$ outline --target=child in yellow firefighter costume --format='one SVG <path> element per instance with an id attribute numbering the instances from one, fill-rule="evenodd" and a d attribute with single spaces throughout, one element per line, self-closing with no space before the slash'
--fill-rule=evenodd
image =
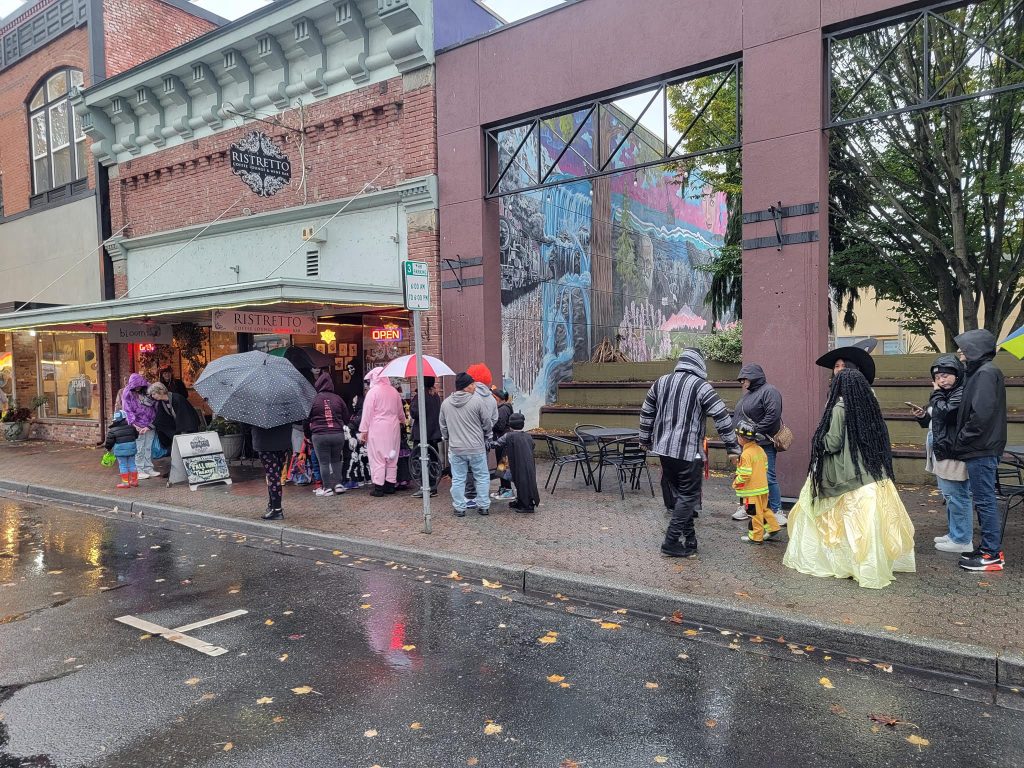
<path id="1" fill-rule="evenodd" d="M 748 533 L 740 537 L 751 543 L 759 543 L 777 538 L 781 528 L 768 504 L 767 456 L 763 448 L 756 443 L 756 427 L 747 421 L 741 421 L 736 427 L 736 434 L 742 450 L 733 485 L 738 498 L 748 513 Z"/>

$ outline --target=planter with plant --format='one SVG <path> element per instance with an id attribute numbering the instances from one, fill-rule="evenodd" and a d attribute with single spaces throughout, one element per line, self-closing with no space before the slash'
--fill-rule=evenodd
<path id="1" fill-rule="evenodd" d="M 13 442 L 27 440 L 31 431 L 32 422 L 39 408 L 47 402 L 46 397 L 38 396 L 31 401 L 29 408 L 13 406 L 0 417 L 0 425 L 2 423 L 4 439 Z"/>
<path id="2" fill-rule="evenodd" d="M 244 437 L 241 424 L 217 416 L 210 423 L 210 429 L 217 432 L 226 461 L 233 461 L 241 458 Z"/>

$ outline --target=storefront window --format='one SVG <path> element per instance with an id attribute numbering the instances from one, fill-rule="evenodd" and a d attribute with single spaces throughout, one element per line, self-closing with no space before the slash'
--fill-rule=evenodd
<path id="1" fill-rule="evenodd" d="M 12 344 L 9 334 L 0 333 L 0 412 L 6 410 L 13 398 L 14 382 L 13 367 Z"/>
<path id="2" fill-rule="evenodd" d="M 90 334 L 58 333 L 38 333 L 39 394 L 47 400 L 42 409 L 42 416 L 49 418 L 68 418 L 99 419 L 99 370 L 96 337 Z"/>

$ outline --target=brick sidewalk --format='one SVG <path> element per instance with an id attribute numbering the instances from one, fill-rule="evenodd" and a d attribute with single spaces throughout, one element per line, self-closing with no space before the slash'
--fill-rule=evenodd
<path id="1" fill-rule="evenodd" d="M 542 491 L 543 504 L 536 515 L 514 514 L 498 503 L 487 518 L 470 512 L 462 520 L 452 516 L 446 481 L 434 503 L 434 534 L 423 534 L 420 502 L 404 494 L 375 500 L 363 488 L 340 497 L 315 498 L 308 488 L 286 487 L 284 503 L 287 525 L 460 556 L 540 567 L 610 580 L 627 587 L 664 590 L 725 601 L 751 609 L 765 605 L 798 618 L 927 640 L 963 642 L 1012 653 L 1024 652 L 1018 617 L 1024 584 L 1024 522 L 1016 512 L 1007 527 L 1005 545 L 1010 569 L 998 574 L 972 574 L 955 567 L 955 555 L 935 551 L 931 537 L 944 533 L 945 514 L 938 494 L 931 488 L 907 487 L 901 493 L 917 529 L 917 574 L 897 574 L 898 581 L 882 591 L 861 589 L 849 580 L 821 579 L 802 575 L 781 566 L 784 543 L 750 546 L 739 539 L 745 526 L 728 518 L 734 508 L 726 478 L 714 477 L 705 487 L 704 511 L 697 525 L 701 556 L 683 561 L 661 557 L 658 551 L 667 518 L 659 499 L 633 490 L 622 503 L 616 490 L 598 494 L 564 474 L 554 497 Z M 167 489 L 163 480 L 147 480 L 131 492 L 115 491 L 115 472 L 99 467 L 102 450 L 33 441 L 20 444 L 0 443 L 0 477 L 7 480 L 191 508 L 241 518 L 255 519 L 266 509 L 265 487 L 254 469 L 233 467 L 234 485 L 206 487 L 192 493 L 186 485 Z"/>

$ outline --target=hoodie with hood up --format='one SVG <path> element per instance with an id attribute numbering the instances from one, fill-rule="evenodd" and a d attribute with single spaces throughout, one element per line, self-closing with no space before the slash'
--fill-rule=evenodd
<path id="1" fill-rule="evenodd" d="M 933 363 L 930 369 L 932 381 L 940 371 L 956 373 L 956 381 L 953 387 L 947 390 L 935 388 L 930 397 L 925 416 L 918 421 L 923 426 L 930 426 L 931 434 L 931 451 L 933 459 L 937 462 L 955 460 L 954 445 L 957 430 L 956 426 L 963 395 L 965 378 L 964 366 L 956 355 L 947 353 L 939 356 Z M 958 476 L 945 478 L 952 480 L 964 479 Z M 934 472 L 944 478 L 945 474 Z"/>
<path id="2" fill-rule="evenodd" d="M 755 364 L 744 364 L 738 375 L 737 379 L 748 379 L 750 383 L 748 390 L 740 397 L 733 415 L 732 424 L 734 430 L 740 421 L 747 421 L 754 425 L 758 434 L 757 443 L 763 447 L 773 445 L 770 437 L 778 433 L 782 426 L 782 395 L 774 385 L 768 384 L 762 366 Z"/>
<path id="3" fill-rule="evenodd" d="M 137 429 L 143 429 L 152 427 L 156 414 L 155 402 L 146 395 L 150 382 L 141 374 L 132 372 L 122 393 L 122 410 L 125 415 L 127 422 Z M 143 389 L 141 393 L 136 390 Z"/>
<path id="4" fill-rule="evenodd" d="M 996 339 L 992 333 L 983 328 L 962 333 L 954 339 L 966 357 L 966 378 L 957 420 L 954 450 L 955 458 L 965 461 L 971 459 L 991 456 L 1002 457 L 1007 441 L 1007 413 L 1004 377 L 1000 369 L 992 362 L 996 354 Z"/>
<path id="5" fill-rule="evenodd" d="M 317 392 L 312 404 L 309 419 L 309 430 L 311 434 L 328 433 L 341 433 L 349 422 L 350 416 L 349 410 L 342 397 L 335 393 L 333 381 L 328 371 L 322 370 L 316 380 L 315 385 Z"/>
<path id="6" fill-rule="evenodd" d="M 493 428 L 497 419 L 495 402 L 489 391 L 486 399 L 480 396 L 479 391 L 469 392 L 459 389 L 442 402 L 439 419 L 440 427 L 443 438 L 448 441 L 450 453 L 462 456 L 469 456 L 488 453 L 487 444 L 491 437 Z M 483 386 L 478 383 L 477 387 Z"/>
<path id="7" fill-rule="evenodd" d="M 706 432 L 706 417 L 713 418 L 717 430 L 729 453 L 739 455 L 741 451 L 734 432 L 727 409 L 713 388 L 707 381 L 707 372 L 703 358 L 697 350 L 687 349 L 682 354 L 673 372 L 658 379 L 648 392 L 641 410 L 639 437 L 642 444 L 651 446 L 652 453 L 685 461 L 703 460 L 703 443 Z"/>

